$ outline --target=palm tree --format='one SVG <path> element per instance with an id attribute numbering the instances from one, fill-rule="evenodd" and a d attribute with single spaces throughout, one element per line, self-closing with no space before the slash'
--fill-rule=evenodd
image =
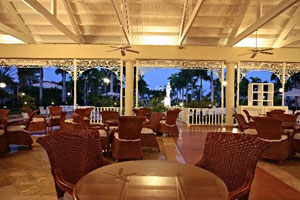
<path id="1" fill-rule="evenodd" d="M 58 68 L 58 69 L 55 70 L 55 74 L 58 74 L 56 75 L 61 74 L 62 76 L 62 102 L 65 102 L 66 100 L 66 71 L 63 70 Z"/>
<path id="2" fill-rule="evenodd" d="M 207 70 L 197 70 L 195 75 L 197 75 L 198 79 L 200 82 L 200 89 L 199 100 L 200 102 L 203 98 L 203 80 L 206 81 L 210 80 L 210 77 L 208 75 Z"/>
<path id="3" fill-rule="evenodd" d="M 263 81 L 258 77 L 250 77 L 251 83 L 260 83 Z"/>
<path id="4" fill-rule="evenodd" d="M 13 86 L 15 85 L 14 80 L 13 80 L 16 75 L 16 69 L 12 68 L 0 68 L 0 81 L 1 83 L 5 83 L 8 86 Z M 5 90 L 1 88 L 0 91 L 1 97 L 8 97 L 9 95 Z"/>
<path id="5" fill-rule="evenodd" d="M 19 86 L 23 86 L 24 87 L 28 86 L 29 90 L 29 96 L 31 92 L 31 88 L 32 84 L 38 80 L 38 78 L 36 74 L 39 73 L 39 69 L 27 68 L 18 68 L 17 71 L 19 82 Z"/>

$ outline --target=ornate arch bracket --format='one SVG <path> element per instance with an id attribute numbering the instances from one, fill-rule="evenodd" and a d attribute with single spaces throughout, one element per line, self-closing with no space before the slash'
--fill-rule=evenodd
<path id="1" fill-rule="evenodd" d="M 246 74 L 251 71 L 268 70 L 277 76 L 282 83 L 283 65 L 283 63 L 277 63 L 259 62 L 241 62 L 240 67 L 240 82 L 244 76 L 245 77 Z"/>
<path id="2" fill-rule="evenodd" d="M 286 80 L 291 77 L 291 76 L 300 72 L 300 63 L 287 63 L 286 66 Z"/>

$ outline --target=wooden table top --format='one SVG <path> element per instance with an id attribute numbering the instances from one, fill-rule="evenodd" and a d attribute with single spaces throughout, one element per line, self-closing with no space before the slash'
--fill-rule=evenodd
<path id="1" fill-rule="evenodd" d="M 149 160 L 145 160 L 143 161 L 132 161 L 117 163 L 105 166 L 95 170 L 81 178 L 75 186 L 75 192 L 76 200 L 115 200 L 119 199 L 136 200 L 140 200 L 144 199 L 151 200 L 161 199 L 166 200 L 206 199 L 223 200 L 227 199 L 228 195 L 227 188 L 223 181 L 220 178 L 208 171 L 198 167 L 190 165 L 167 161 Z"/>

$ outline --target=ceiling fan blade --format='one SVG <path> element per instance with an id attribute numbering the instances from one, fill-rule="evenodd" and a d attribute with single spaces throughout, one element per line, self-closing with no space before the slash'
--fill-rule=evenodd
<path id="1" fill-rule="evenodd" d="M 264 49 L 259 50 L 261 51 L 266 51 L 273 50 L 273 48 L 268 48 Z"/>
<path id="2" fill-rule="evenodd" d="M 117 50 L 119 49 L 115 49 L 106 51 L 107 52 L 119 51 Z"/>
<path id="3" fill-rule="evenodd" d="M 127 46 L 121 47 L 119 48 L 124 49 L 131 48 L 131 46 L 129 45 Z"/>
<path id="4" fill-rule="evenodd" d="M 139 54 L 139 51 L 134 50 L 130 49 L 125 49 L 125 51 L 131 52 Z"/>
<path id="5" fill-rule="evenodd" d="M 110 48 L 114 48 L 119 49 L 119 47 L 117 46 L 109 46 Z"/>
<path id="6" fill-rule="evenodd" d="M 238 56 L 242 56 L 250 54 L 252 54 L 252 52 L 247 52 L 249 53 L 246 53 L 238 55 Z"/>
<path id="7" fill-rule="evenodd" d="M 126 55 L 124 50 L 121 50 L 121 55 L 124 56 Z"/>
<path id="8" fill-rule="evenodd" d="M 266 52 L 262 51 L 260 53 L 264 54 L 273 55 L 275 53 L 270 52 Z"/>
<path id="9" fill-rule="evenodd" d="M 254 58 L 257 54 L 258 53 L 253 53 L 251 57 L 252 58 Z"/>

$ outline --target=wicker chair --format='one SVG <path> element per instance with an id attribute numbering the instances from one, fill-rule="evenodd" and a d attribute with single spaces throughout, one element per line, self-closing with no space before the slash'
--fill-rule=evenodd
<path id="1" fill-rule="evenodd" d="M 156 135 L 158 131 L 160 121 L 164 115 L 163 113 L 152 113 L 149 123 L 144 125 L 143 126 L 141 133 L 141 142 L 143 147 L 149 147 L 151 151 L 151 149 L 152 147 L 157 148 L 160 153 L 160 150 L 158 142 L 157 143 Z"/>
<path id="2" fill-rule="evenodd" d="M 214 133 L 208 133 L 206 140 L 202 160 L 196 165 L 207 170 L 215 174 L 223 180 L 227 187 L 229 192 L 229 196 L 228 200 L 233 200 L 237 199 L 242 200 L 247 200 L 248 198 L 251 186 L 254 176 L 256 165 L 259 158 L 263 151 L 267 148 L 269 144 L 267 142 L 260 140 L 255 136 L 245 135 L 241 134 L 223 133 L 218 132 Z"/>
<path id="3" fill-rule="evenodd" d="M 87 125 L 90 126 L 90 118 L 91 114 L 94 109 L 93 107 L 88 107 L 90 108 L 87 108 L 84 116 L 84 120 Z"/>
<path id="4" fill-rule="evenodd" d="M 152 110 L 150 108 L 144 107 L 145 108 L 133 109 L 133 113 L 134 112 L 136 116 L 141 116 L 146 118 L 150 118 L 151 114 L 152 114 Z"/>
<path id="5" fill-rule="evenodd" d="M 282 121 L 280 120 L 274 119 L 267 117 L 262 117 L 260 118 L 255 118 L 255 126 L 258 133 L 258 137 L 262 140 L 263 140 L 271 144 L 269 148 L 262 154 L 262 158 L 270 159 L 274 160 L 278 160 L 280 164 L 282 164 L 284 160 L 290 156 L 291 154 L 291 141 L 289 136 L 283 134 L 282 125 Z"/>
<path id="6" fill-rule="evenodd" d="M 254 124 L 254 120 L 253 116 L 251 116 L 248 110 L 244 109 L 243 112 L 246 114 L 248 122 L 249 123 L 253 122 L 253 126 Z"/>
<path id="7" fill-rule="evenodd" d="M 45 131 L 46 134 L 47 132 L 47 122 L 46 118 L 42 115 L 37 115 L 35 114 L 29 126 L 28 131 L 32 133 L 33 132 L 41 131 Z M 28 118 L 32 113 L 28 107 L 23 107 L 23 110 L 28 114 Z"/>
<path id="8" fill-rule="evenodd" d="M 7 134 L 6 128 L 7 124 L 7 120 L 1 119 L 0 117 L 0 155 L 1 155 L 7 152 L 8 151 L 9 151 L 8 135 Z"/>
<path id="9" fill-rule="evenodd" d="M 300 129 L 296 129 L 291 137 L 292 139 L 292 151 L 293 155 L 295 153 L 300 153 Z"/>
<path id="10" fill-rule="evenodd" d="M 144 119 L 144 117 L 130 116 L 121 116 L 123 117 L 119 117 L 119 121 L 118 130 L 114 130 L 113 133 L 114 135 L 112 143 L 112 155 L 115 159 L 117 163 L 119 159 L 141 159 L 143 158 L 143 154 L 140 137 Z"/>
<path id="11" fill-rule="evenodd" d="M 176 124 L 177 117 L 181 110 L 179 109 L 175 109 L 167 112 L 166 121 L 160 123 L 159 132 L 160 132 L 165 135 L 170 136 L 178 136 L 179 132 L 178 133 L 178 128 Z"/>
<path id="12" fill-rule="evenodd" d="M 54 179 L 57 195 L 58 199 L 59 198 L 63 197 L 65 192 L 71 194 L 73 190 L 74 186 L 79 179 L 85 175 L 93 170 L 110 163 L 103 158 L 101 150 L 101 144 L 99 134 L 88 131 L 66 131 L 68 132 L 63 132 L 38 138 L 37 142 L 42 145 L 47 152 L 51 167 L 51 171 Z"/>
<path id="13" fill-rule="evenodd" d="M 119 116 L 119 112 L 115 111 L 103 111 L 101 112 L 100 113 L 100 114 L 102 117 L 103 126 L 107 127 L 107 128 L 110 132 L 114 129 L 117 128 L 118 124 L 118 123 L 115 124 L 109 123 L 106 121 L 113 120 L 118 121 L 120 114 Z"/>
<path id="14" fill-rule="evenodd" d="M 32 147 L 33 141 L 30 135 L 29 128 L 30 125 L 34 116 L 37 114 L 38 110 L 34 110 L 30 115 L 26 125 L 22 125 L 8 124 L 7 128 L 6 126 L 6 132 L 7 130 L 9 144 L 22 145 L 28 145 L 30 150 Z"/>
<path id="15" fill-rule="evenodd" d="M 48 126 L 51 128 L 52 131 L 53 126 L 57 126 L 60 125 L 60 113 L 62 112 L 62 108 L 58 106 L 52 106 L 48 107 L 49 109 L 49 113 L 50 117 Z"/>
<path id="16" fill-rule="evenodd" d="M 2 120 L 2 123 L 7 122 L 9 118 L 8 115 L 10 111 L 9 109 L 0 109 L 0 120 Z"/>
<path id="17" fill-rule="evenodd" d="M 257 131 L 255 129 L 254 123 L 247 123 L 243 115 L 241 114 L 234 114 L 233 117 L 237 120 L 238 126 L 241 132 L 247 134 L 253 135 L 257 135 Z"/>

